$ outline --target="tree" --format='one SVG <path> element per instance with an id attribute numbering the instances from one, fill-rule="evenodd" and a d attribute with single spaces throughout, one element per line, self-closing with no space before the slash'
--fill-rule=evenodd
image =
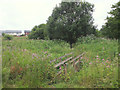
<path id="1" fill-rule="evenodd" d="M 102 37 L 102 35 L 101 30 L 100 32 L 97 28 L 96 31 L 95 36 L 98 37 Z"/>
<path id="2" fill-rule="evenodd" d="M 13 38 L 13 36 L 12 35 L 4 34 L 4 39 L 7 40 L 12 40 Z"/>
<path id="3" fill-rule="evenodd" d="M 120 36 L 120 30 L 118 30 L 120 27 L 120 1 L 114 5 L 113 4 L 111 8 L 113 9 L 107 14 L 110 14 L 111 16 L 106 18 L 107 22 L 106 21 L 105 25 L 102 26 L 101 31 L 103 35 L 109 38 L 114 38 L 119 39 L 120 38 L 119 34 Z"/>
<path id="4" fill-rule="evenodd" d="M 5 33 L 2 33 L 3 38 L 5 35 Z"/>
<path id="5" fill-rule="evenodd" d="M 61 2 L 61 4 L 60 5 L 55 7 L 52 14 L 48 19 L 47 24 L 47 28 L 50 40 L 51 39 L 61 39 L 67 41 L 69 43 L 71 48 L 72 48 L 72 43 L 74 43 L 78 40 L 76 39 L 82 36 L 86 36 L 88 34 L 94 34 L 95 32 L 95 27 L 93 25 L 93 21 L 92 14 L 94 5 L 91 4 L 87 2 Z"/>
<path id="6" fill-rule="evenodd" d="M 44 33 L 46 26 L 46 24 L 41 24 L 37 26 L 34 26 L 30 34 L 28 35 L 29 39 L 44 39 L 45 37 Z"/>

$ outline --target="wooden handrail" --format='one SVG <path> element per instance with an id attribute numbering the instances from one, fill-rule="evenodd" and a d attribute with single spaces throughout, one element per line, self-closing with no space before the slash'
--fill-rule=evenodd
<path id="1" fill-rule="evenodd" d="M 64 69 L 64 74 L 67 75 L 67 68 L 66 64 L 70 63 L 68 62 L 72 63 L 73 61 L 73 66 L 75 69 L 75 71 L 79 71 L 76 69 L 78 69 L 76 65 L 77 63 L 81 64 L 78 62 L 82 62 L 84 61 L 80 61 L 80 57 L 85 54 L 85 52 L 77 56 L 73 59 L 73 57 L 72 56 L 63 61 L 61 61 L 61 57 L 62 58 L 71 54 L 73 53 L 71 53 L 67 54 L 58 58 L 59 60 L 60 58 L 60 62 L 58 64 L 54 65 L 55 68 L 60 67 L 61 67 L 62 64 L 64 67 L 64 68 L 63 71 Z M 56 76 L 60 74 L 61 74 L 62 71 L 60 70 L 57 74 Z M 51 61 L 53 62 L 57 60 L 56 58 L 55 60 Z M 69 62 L 69 60 L 70 60 L 70 61 Z"/>
<path id="2" fill-rule="evenodd" d="M 83 55 L 85 54 L 83 52 L 82 54 L 71 60 L 70 63 L 71 63 Z"/>
<path id="3" fill-rule="evenodd" d="M 65 55 L 55 59 L 49 62 L 51 63 L 56 61 L 57 60 L 69 55 L 73 54 L 73 52 L 66 54 Z"/>
<path id="4" fill-rule="evenodd" d="M 71 57 L 69 57 L 69 58 L 59 63 L 54 66 L 55 68 L 63 64 L 73 58 Z"/>

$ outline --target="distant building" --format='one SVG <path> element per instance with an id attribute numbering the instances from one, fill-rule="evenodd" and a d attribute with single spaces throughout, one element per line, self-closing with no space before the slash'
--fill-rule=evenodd
<path id="1" fill-rule="evenodd" d="M 25 36 L 30 35 L 28 34 L 32 31 L 28 30 L 24 30 Z"/>
<path id="2" fill-rule="evenodd" d="M 2 33 L 4 33 L 10 35 L 18 36 L 22 35 L 22 31 L 20 30 L 7 30 Z"/>
<path id="3" fill-rule="evenodd" d="M 6 30 L 1 32 L 9 35 L 19 36 L 24 35 L 28 35 L 30 32 L 30 30 L 23 30 L 25 31 L 19 30 Z"/>

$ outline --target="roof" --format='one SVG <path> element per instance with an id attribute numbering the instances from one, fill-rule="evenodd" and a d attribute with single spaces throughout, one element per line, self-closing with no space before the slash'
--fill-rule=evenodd
<path id="1" fill-rule="evenodd" d="M 4 33 L 22 33 L 22 31 L 20 30 L 8 30 L 4 31 Z"/>
<path id="2" fill-rule="evenodd" d="M 28 33 L 32 31 L 28 30 L 24 30 L 25 34 L 27 31 Z"/>

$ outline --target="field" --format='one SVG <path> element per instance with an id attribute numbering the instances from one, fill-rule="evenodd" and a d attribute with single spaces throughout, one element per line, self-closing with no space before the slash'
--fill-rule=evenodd
<path id="1" fill-rule="evenodd" d="M 5 88 L 35 88 L 102 88 L 100 87 L 107 88 L 117 88 L 118 86 L 118 40 L 113 40 L 101 38 L 97 38 L 91 39 L 91 37 L 81 39 L 75 44 L 73 44 L 73 48 L 71 49 L 69 48 L 69 44 L 64 41 L 58 40 L 30 40 L 26 37 L 14 37 L 13 40 L 4 40 L 3 38 L 2 45 L 2 87 Z M 74 68 L 69 67 L 69 65 L 67 66 L 68 70 L 67 71 L 67 75 L 60 74 L 60 76 L 56 76 L 56 75 L 59 70 L 54 68 L 55 63 L 50 63 L 50 61 L 71 52 L 74 52 L 73 56 L 76 56 L 85 52 L 85 55 L 80 60 L 84 62 L 81 64 L 80 71 L 75 73 Z M 58 63 L 59 61 L 55 62 Z"/>

